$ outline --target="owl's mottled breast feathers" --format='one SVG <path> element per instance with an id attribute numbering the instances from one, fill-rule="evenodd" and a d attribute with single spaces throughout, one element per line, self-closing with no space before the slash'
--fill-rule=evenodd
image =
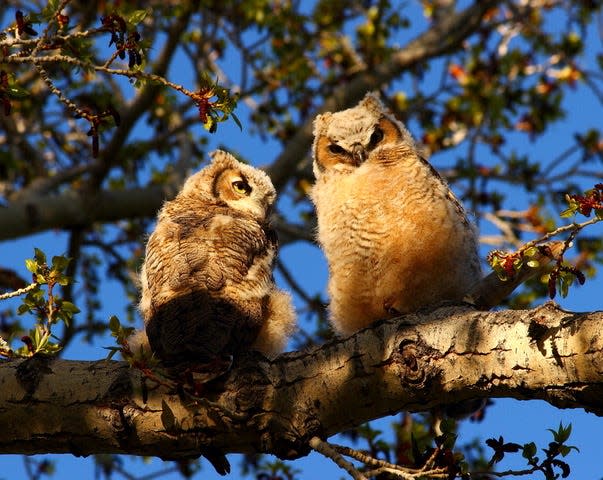
<path id="1" fill-rule="evenodd" d="M 460 300 L 481 275 L 475 230 L 469 221 L 462 206 L 443 179 L 429 163 L 404 126 L 383 105 L 375 94 L 368 94 L 357 106 L 343 111 L 321 115 L 315 120 L 314 159 L 315 184 L 310 195 L 316 209 L 318 221 L 318 240 L 324 251 L 329 265 L 330 318 L 335 329 L 340 333 L 349 334 L 381 318 L 389 318 L 448 300 Z"/>

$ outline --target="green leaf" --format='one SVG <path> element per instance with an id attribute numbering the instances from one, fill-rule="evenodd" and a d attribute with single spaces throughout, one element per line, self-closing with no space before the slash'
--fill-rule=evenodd
<path id="1" fill-rule="evenodd" d="M 559 434 L 557 439 L 556 439 L 559 443 L 563 443 L 568 440 L 571 434 L 572 428 L 571 422 L 567 427 L 564 428 L 562 424 L 560 422 L 558 433 Z"/>
<path id="2" fill-rule="evenodd" d="M 126 21 L 133 26 L 135 26 L 144 20 L 149 13 L 147 10 L 136 10 L 134 11 L 125 17 Z"/>
<path id="3" fill-rule="evenodd" d="M 121 351 L 121 348 L 119 347 L 102 347 L 105 349 L 109 350 L 109 352 L 106 358 L 107 360 L 111 360 L 117 352 Z"/>
<path id="4" fill-rule="evenodd" d="M 162 412 L 160 418 L 163 426 L 166 431 L 169 432 L 179 427 L 178 420 L 169 406 L 165 400 L 162 400 Z"/>
<path id="5" fill-rule="evenodd" d="M 568 218 L 574 216 L 576 213 L 576 209 L 572 208 L 568 208 L 560 213 L 560 217 L 563 218 Z"/>
<path id="6" fill-rule="evenodd" d="M 109 329 L 110 329 L 112 333 L 118 333 L 121 326 L 120 322 L 117 316 L 114 315 L 110 317 L 109 322 Z"/>
<path id="7" fill-rule="evenodd" d="M 62 301 L 60 306 L 62 311 L 67 312 L 71 314 L 75 314 L 80 312 L 80 309 L 71 302 L 67 301 Z"/>
<path id="8" fill-rule="evenodd" d="M 448 433 L 443 436 L 445 437 L 442 446 L 446 449 L 453 449 L 455 445 L 457 439 L 457 435 L 452 433 Z"/>
<path id="9" fill-rule="evenodd" d="M 559 443 L 563 443 L 568 440 L 571 434 L 572 428 L 571 422 L 567 427 L 563 427 L 563 423 L 560 423 L 557 431 L 552 429 L 548 429 L 553 435 L 554 441 Z"/>
<path id="10" fill-rule="evenodd" d="M 21 99 L 26 98 L 30 96 L 30 93 L 26 90 L 15 84 L 13 84 L 8 87 L 5 91 L 7 92 L 9 97 L 16 99 Z"/>
<path id="11" fill-rule="evenodd" d="M 563 457 L 566 457 L 572 450 L 576 450 L 578 453 L 579 451 L 578 447 L 565 445 L 560 445 L 559 447 L 559 451 Z"/>
<path id="12" fill-rule="evenodd" d="M 25 265 L 28 271 L 29 271 L 35 274 L 36 273 L 37 273 L 38 266 L 37 262 L 33 259 L 26 259 L 25 261 Z"/>
<path id="13" fill-rule="evenodd" d="M 17 312 L 18 315 L 22 315 L 25 313 L 29 313 L 31 310 L 30 306 L 26 304 L 22 304 L 18 307 Z"/>
<path id="14" fill-rule="evenodd" d="M 37 349 L 41 339 L 40 333 L 40 329 L 36 328 L 33 329 L 29 331 L 29 335 L 32 340 L 34 347 Z"/>
<path id="15" fill-rule="evenodd" d="M 537 447 L 535 443 L 531 442 L 526 444 L 523 447 L 522 456 L 527 459 L 530 459 L 534 457 L 537 451 Z"/>
<path id="16" fill-rule="evenodd" d="M 69 264 L 71 260 L 70 258 L 63 256 L 53 256 L 52 261 L 52 269 L 61 272 L 65 270 Z"/>
<path id="17" fill-rule="evenodd" d="M 231 115 L 235 123 L 240 129 L 241 131 L 243 130 L 242 125 L 239 119 L 235 113 L 233 112 L 231 112 Z"/>
<path id="18" fill-rule="evenodd" d="M 213 117 L 209 116 L 208 117 L 207 122 L 203 124 L 204 128 L 209 132 L 211 133 L 215 133 L 216 129 L 217 126 L 216 121 Z"/>
<path id="19" fill-rule="evenodd" d="M 58 7 L 59 9 L 60 0 L 48 0 L 48 2 L 46 6 L 43 11 L 43 15 L 46 17 L 48 14 L 47 20 L 50 20 L 51 16 L 57 13 Z"/>
<path id="20" fill-rule="evenodd" d="M 46 264 L 46 257 L 45 253 L 37 248 L 34 248 L 34 257 L 35 259 L 39 265 Z"/>
<path id="21" fill-rule="evenodd" d="M 38 351 L 42 353 L 50 354 L 54 354 L 61 350 L 61 346 L 55 343 L 49 341 L 48 342 L 49 338 L 45 338 L 44 345 L 39 348 Z"/>
<path id="22" fill-rule="evenodd" d="M 446 434 L 455 434 L 457 423 L 455 419 L 444 417 L 441 422 L 440 427 L 443 433 Z"/>

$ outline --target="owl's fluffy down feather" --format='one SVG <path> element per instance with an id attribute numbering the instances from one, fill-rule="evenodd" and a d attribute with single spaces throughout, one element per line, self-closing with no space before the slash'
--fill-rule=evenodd
<path id="1" fill-rule="evenodd" d="M 289 295 L 277 289 L 271 276 L 277 248 L 276 236 L 269 224 L 268 212 L 275 198 L 274 188 L 265 173 L 239 162 L 227 153 L 218 151 L 210 165 L 188 179 L 182 190 L 174 200 L 165 203 L 159 214 L 156 228 L 149 238 L 141 276 L 142 296 L 139 307 L 144 320 L 149 343 L 154 353 L 166 363 L 203 362 L 224 355 L 235 355 L 243 350 L 254 349 L 271 356 L 281 352 L 295 328 L 295 316 Z"/>
<path id="2" fill-rule="evenodd" d="M 318 216 L 318 240 L 324 251 L 329 265 L 330 316 L 334 329 L 341 334 L 350 334 L 378 320 L 410 312 L 448 300 L 461 300 L 475 281 L 481 276 L 474 228 L 467 219 L 462 208 L 446 184 L 417 150 L 405 129 L 394 133 L 399 124 L 374 96 L 367 96 L 357 107 L 318 118 L 315 124 L 315 172 L 317 179 L 311 194 Z M 350 120 L 359 117 L 368 103 L 361 128 Z M 349 144 L 362 153 L 357 160 L 347 148 Z M 380 127 L 383 131 L 375 137 L 370 130 Z M 339 133 L 329 137 L 333 129 Z"/>

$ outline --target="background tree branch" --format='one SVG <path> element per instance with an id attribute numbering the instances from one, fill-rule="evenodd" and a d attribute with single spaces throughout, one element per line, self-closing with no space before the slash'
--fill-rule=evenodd
<path id="1" fill-rule="evenodd" d="M 388 83 L 405 71 L 422 62 L 447 53 L 452 49 L 458 48 L 462 41 L 477 30 L 481 23 L 484 14 L 501 2 L 500 0 L 488 0 L 475 3 L 464 10 L 450 15 L 427 30 L 393 55 L 389 61 L 377 66 L 373 69 L 361 72 L 349 82 L 336 89 L 324 102 L 316 114 L 348 108 L 359 101 L 367 91 L 375 90 Z M 277 190 L 281 190 L 291 177 L 300 174 L 296 170 L 301 167 L 307 176 L 311 168 L 310 162 L 303 162 L 309 150 L 313 136 L 313 121 L 316 115 L 311 115 L 307 121 L 297 129 L 296 133 L 287 143 L 283 151 L 269 167 L 268 172 Z"/>

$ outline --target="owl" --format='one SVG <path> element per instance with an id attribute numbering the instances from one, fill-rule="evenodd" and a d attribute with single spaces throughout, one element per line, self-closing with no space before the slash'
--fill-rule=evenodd
<path id="1" fill-rule="evenodd" d="M 407 130 L 384 106 L 376 94 L 368 93 L 357 106 L 338 112 L 319 115 L 314 121 L 313 168 L 316 179 L 310 194 L 316 209 L 318 224 L 318 241 L 325 253 L 329 268 L 330 320 L 337 333 L 347 335 L 367 326 L 378 319 L 389 318 L 447 301 L 458 301 L 481 276 L 475 229 L 468 219 L 462 207 L 445 182 L 423 156 Z"/>
<path id="2" fill-rule="evenodd" d="M 263 172 L 240 162 L 227 152 L 215 151 L 210 165 L 188 178 L 179 194 L 173 200 L 165 202 L 158 215 L 156 227 L 148 239 L 141 275 L 142 294 L 139 308 L 145 323 L 146 337 L 153 353 L 167 365 L 210 362 L 220 357 L 235 356 L 243 350 L 257 350 L 270 357 L 282 351 L 295 328 L 295 317 L 290 296 L 275 286 L 272 272 L 277 250 L 277 235 L 270 225 L 270 212 L 275 200 L 276 192 L 268 176 Z"/>

